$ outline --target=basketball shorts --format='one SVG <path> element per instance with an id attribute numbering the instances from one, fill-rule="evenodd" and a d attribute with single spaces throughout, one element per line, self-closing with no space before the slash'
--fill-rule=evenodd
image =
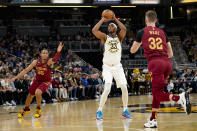
<path id="1" fill-rule="evenodd" d="M 113 77 L 115 79 L 117 86 L 117 88 L 120 88 L 121 85 L 123 85 L 127 84 L 127 82 L 124 72 L 122 65 L 123 64 L 119 64 L 114 66 L 109 66 L 105 64 L 103 66 L 103 71 L 102 73 L 105 84 L 106 83 L 112 84 Z"/>
<path id="2" fill-rule="evenodd" d="M 35 94 L 36 89 L 39 89 L 43 92 L 41 93 L 45 93 L 50 85 L 52 83 L 49 81 L 44 82 L 38 81 L 34 79 L 32 84 L 31 85 L 29 89 L 29 93 L 32 95 L 36 95 Z"/>

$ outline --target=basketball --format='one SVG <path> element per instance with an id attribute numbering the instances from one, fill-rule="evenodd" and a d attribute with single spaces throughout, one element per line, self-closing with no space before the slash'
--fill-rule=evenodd
<path id="1" fill-rule="evenodd" d="M 102 12 L 102 17 L 106 18 L 107 19 L 112 20 L 114 16 L 114 12 L 111 10 L 107 9 Z"/>

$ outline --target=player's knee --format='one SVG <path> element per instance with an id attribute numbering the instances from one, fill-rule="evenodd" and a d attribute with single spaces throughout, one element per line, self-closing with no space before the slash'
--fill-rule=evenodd
<path id="1" fill-rule="evenodd" d="M 33 98 L 34 96 L 34 95 L 30 93 L 29 92 L 28 97 Z"/>
<path id="2" fill-rule="evenodd" d="M 38 96 L 42 95 L 42 91 L 39 89 L 37 89 L 35 93 L 36 96 Z"/>
<path id="3" fill-rule="evenodd" d="M 122 91 L 123 92 L 127 92 L 128 91 L 127 88 L 126 84 L 121 84 L 119 85 Z"/>

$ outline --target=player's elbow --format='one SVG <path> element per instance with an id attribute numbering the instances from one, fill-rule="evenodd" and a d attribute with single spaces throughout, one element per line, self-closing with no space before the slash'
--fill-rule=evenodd
<path id="1" fill-rule="evenodd" d="M 94 27 L 92 30 L 93 35 L 94 33 L 95 35 L 96 30 Z"/>
<path id="2" fill-rule="evenodd" d="M 173 53 L 169 53 L 168 56 L 170 58 L 174 57 L 173 56 Z"/>
<path id="3" fill-rule="evenodd" d="M 126 27 L 124 25 L 122 29 L 125 31 L 127 31 Z"/>

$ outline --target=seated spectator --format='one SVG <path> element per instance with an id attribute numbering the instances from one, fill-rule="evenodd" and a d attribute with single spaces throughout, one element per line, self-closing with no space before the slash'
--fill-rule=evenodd
<path id="1" fill-rule="evenodd" d="M 58 95 L 59 93 L 59 78 L 57 77 L 53 79 L 52 78 L 51 84 L 52 82 L 52 87 L 55 91 L 56 93 L 55 97 L 58 102 L 62 101 L 60 100 Z"/>
<path id="2" fill-rule="evenodd" d="M 18 95 L 16 91 L 16 89 L 14 85 L 14 83 L 12 83 L 8 85 L 9 75 L 8 73 L 7 75 L 6 75 L 4 80 L 1 80 L 1 84 L 2 86 L 1 90 L 2 100 L 3 105 L 12 106 L 16 106 L 16 102 L 13 100 L 16 100 L 16 98 Z"/>
<path id="3" fill-rule="evenodd" d="M 81 82 L 85 89 L 85 98 L 89 98 L 88 99 L 90 98 L 89 93 L 89 88 L 88 77 L 89 79 L 88 75 L 84 74 L 83 74 L 81 78 L 80 77 Z"/>
<path id="4" fill-rule="evenodd" d="M 51 99 L 53 103 L 57 102 L 56 95 L 56 89 L 52 87 L 52 85 L 51 83 L 47 91 L 47 92 L 50 96 Z"/>
<path id="5" fill-rule="evenodd" d="M 174 85 L 173 80 L 169 80 L 167 87 L 167 91 L 170 92 L 174 93 Z"/>

